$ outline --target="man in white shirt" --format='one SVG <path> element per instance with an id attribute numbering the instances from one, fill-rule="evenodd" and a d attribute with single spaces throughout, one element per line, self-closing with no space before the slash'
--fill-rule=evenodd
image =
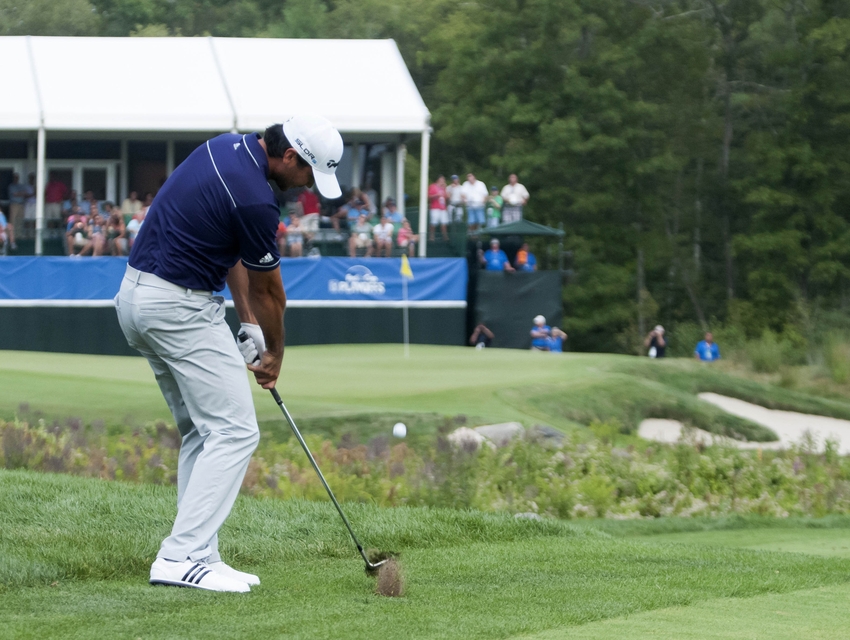
<path id="1" fill-rule="evenodd" d="M 451 182 L 446 188 L 446 193 L 449 202 L 448 207 L 448 222 L 463 222 L 463 206 L 462 185 L 460 184 L 458 175 L 451 175 Z"/>
<path id="2" fill-rule="evenodd" d="M 482 182 L 477 180 L 473 173 L 467 174 L 467 181 L 463 183 L 461 193 L 467 209 L 467 221 L 470 231 L 475 231 L 481 226 L 485 226 L 485 202 L 489 194 L 486 185 Z"/>
<path id="3" fill-rule="evenodd" d="M 518 183 L 517 175 L 512 173 L 509 177 L 509 183 L 502 188 L 501 195 L 504 200 L 504 204 L 502 212 L 502 224 L 520 221 L 523 216 L 523 207 L 528 201 L 530 195 L 526 188 L 522 184 Z"/>
<path id="4" fill-rule="evenodd" d="M 376 256 L 380 258 L 383 249 L 385 257 L 391 257 L 393 241 L 394 226 L 390 221 L 388 216 L 384 215 L 379 223 L 373 228 L 373 232 L 376 248 Z"/>

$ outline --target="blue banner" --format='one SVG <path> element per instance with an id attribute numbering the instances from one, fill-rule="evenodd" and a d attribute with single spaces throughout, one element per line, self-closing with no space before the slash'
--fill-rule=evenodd
<path id="1" fill-rule="evenodd" d="M 288 299 L 297 306 L 396 306 L 404 297 L 400 258 L 357 259 L 326 257 L 285 259 L 281 261 L 281 272 Z M 71 301 L 110 302 L 119 289 L 127 262 L 127 258 L 0 257 L 0 305 L 41 301 Z M 409 260 L 414 279 L 407 279 L 407 298 L 416 307 L 430 302 L 435 306 L 465 306 L 468 276 L 466 260 L 458 258 L 414 259 Z M 225 297 L 230 298 L 229 291 L 224 291 Z"/>

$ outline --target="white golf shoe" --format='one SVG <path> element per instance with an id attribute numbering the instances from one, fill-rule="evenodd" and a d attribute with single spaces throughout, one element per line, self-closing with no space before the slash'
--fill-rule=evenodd
<path id="1" fill-rule="evenodd" d="M 209 568 L 220 575 L 245 583 L 251 586 L 255 586 L 260 584 L 260 580 L 258 576 L 237 570 L 231 567 L 222 561 L 212 562 L 208 564 Z"/>
<path id="2" fill-rule="evenodd" d="M 150 578 L 150 583 L 156 585 L 158 584 L 194 588 L 213 591 L 226 592 L 250 592 L 250 587 L 247 583 L 222 574 L 214 570 L 205 562 L 194 562 L 189 560 L 182 562 L 175 562 L 160 558 L 157 558 L 151 567 Z"/>

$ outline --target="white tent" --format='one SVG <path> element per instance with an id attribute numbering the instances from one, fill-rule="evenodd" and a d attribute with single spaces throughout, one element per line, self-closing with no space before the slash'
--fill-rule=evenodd
<path id="1" fill-rule="evenodd" d="M 5 85 L 11 88 L 0 101 L 0 131 L 37 131 L 37 160 L 36 252 L 40 254 L 45 176 L 45 140 L 49 132 L 203 132 L 260 130 L 295 113 L 318 113 L 327 116 L 344 135 L 393 134 L 398 146 L 395 169 L 398 201 L 403 202 L 404 137 L 421 135 L 422 157 L 420 183 L 420 255 L 425 255 L 430 127 L 430 115 L 393 40 L 333 40 L 210 38 L 89 38 L 24 36 L 0 38 L 0 58 L 15 62 L 6 66 Z M 110 78 L 115 97 L 105 97 L 99 79 Z M 130 84 L 143 90 L 129 90 Z"/>

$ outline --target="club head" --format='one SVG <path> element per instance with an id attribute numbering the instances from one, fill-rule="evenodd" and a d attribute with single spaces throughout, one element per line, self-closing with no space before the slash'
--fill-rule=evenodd
<path id="1" fill-rule="evenodd" d="M 389 558 L 374 563 L 366 561 L 365 570 L 368 575 L 373 575 L 377 573 L 381 566 L 385 565 L 389 560 Z"/>

